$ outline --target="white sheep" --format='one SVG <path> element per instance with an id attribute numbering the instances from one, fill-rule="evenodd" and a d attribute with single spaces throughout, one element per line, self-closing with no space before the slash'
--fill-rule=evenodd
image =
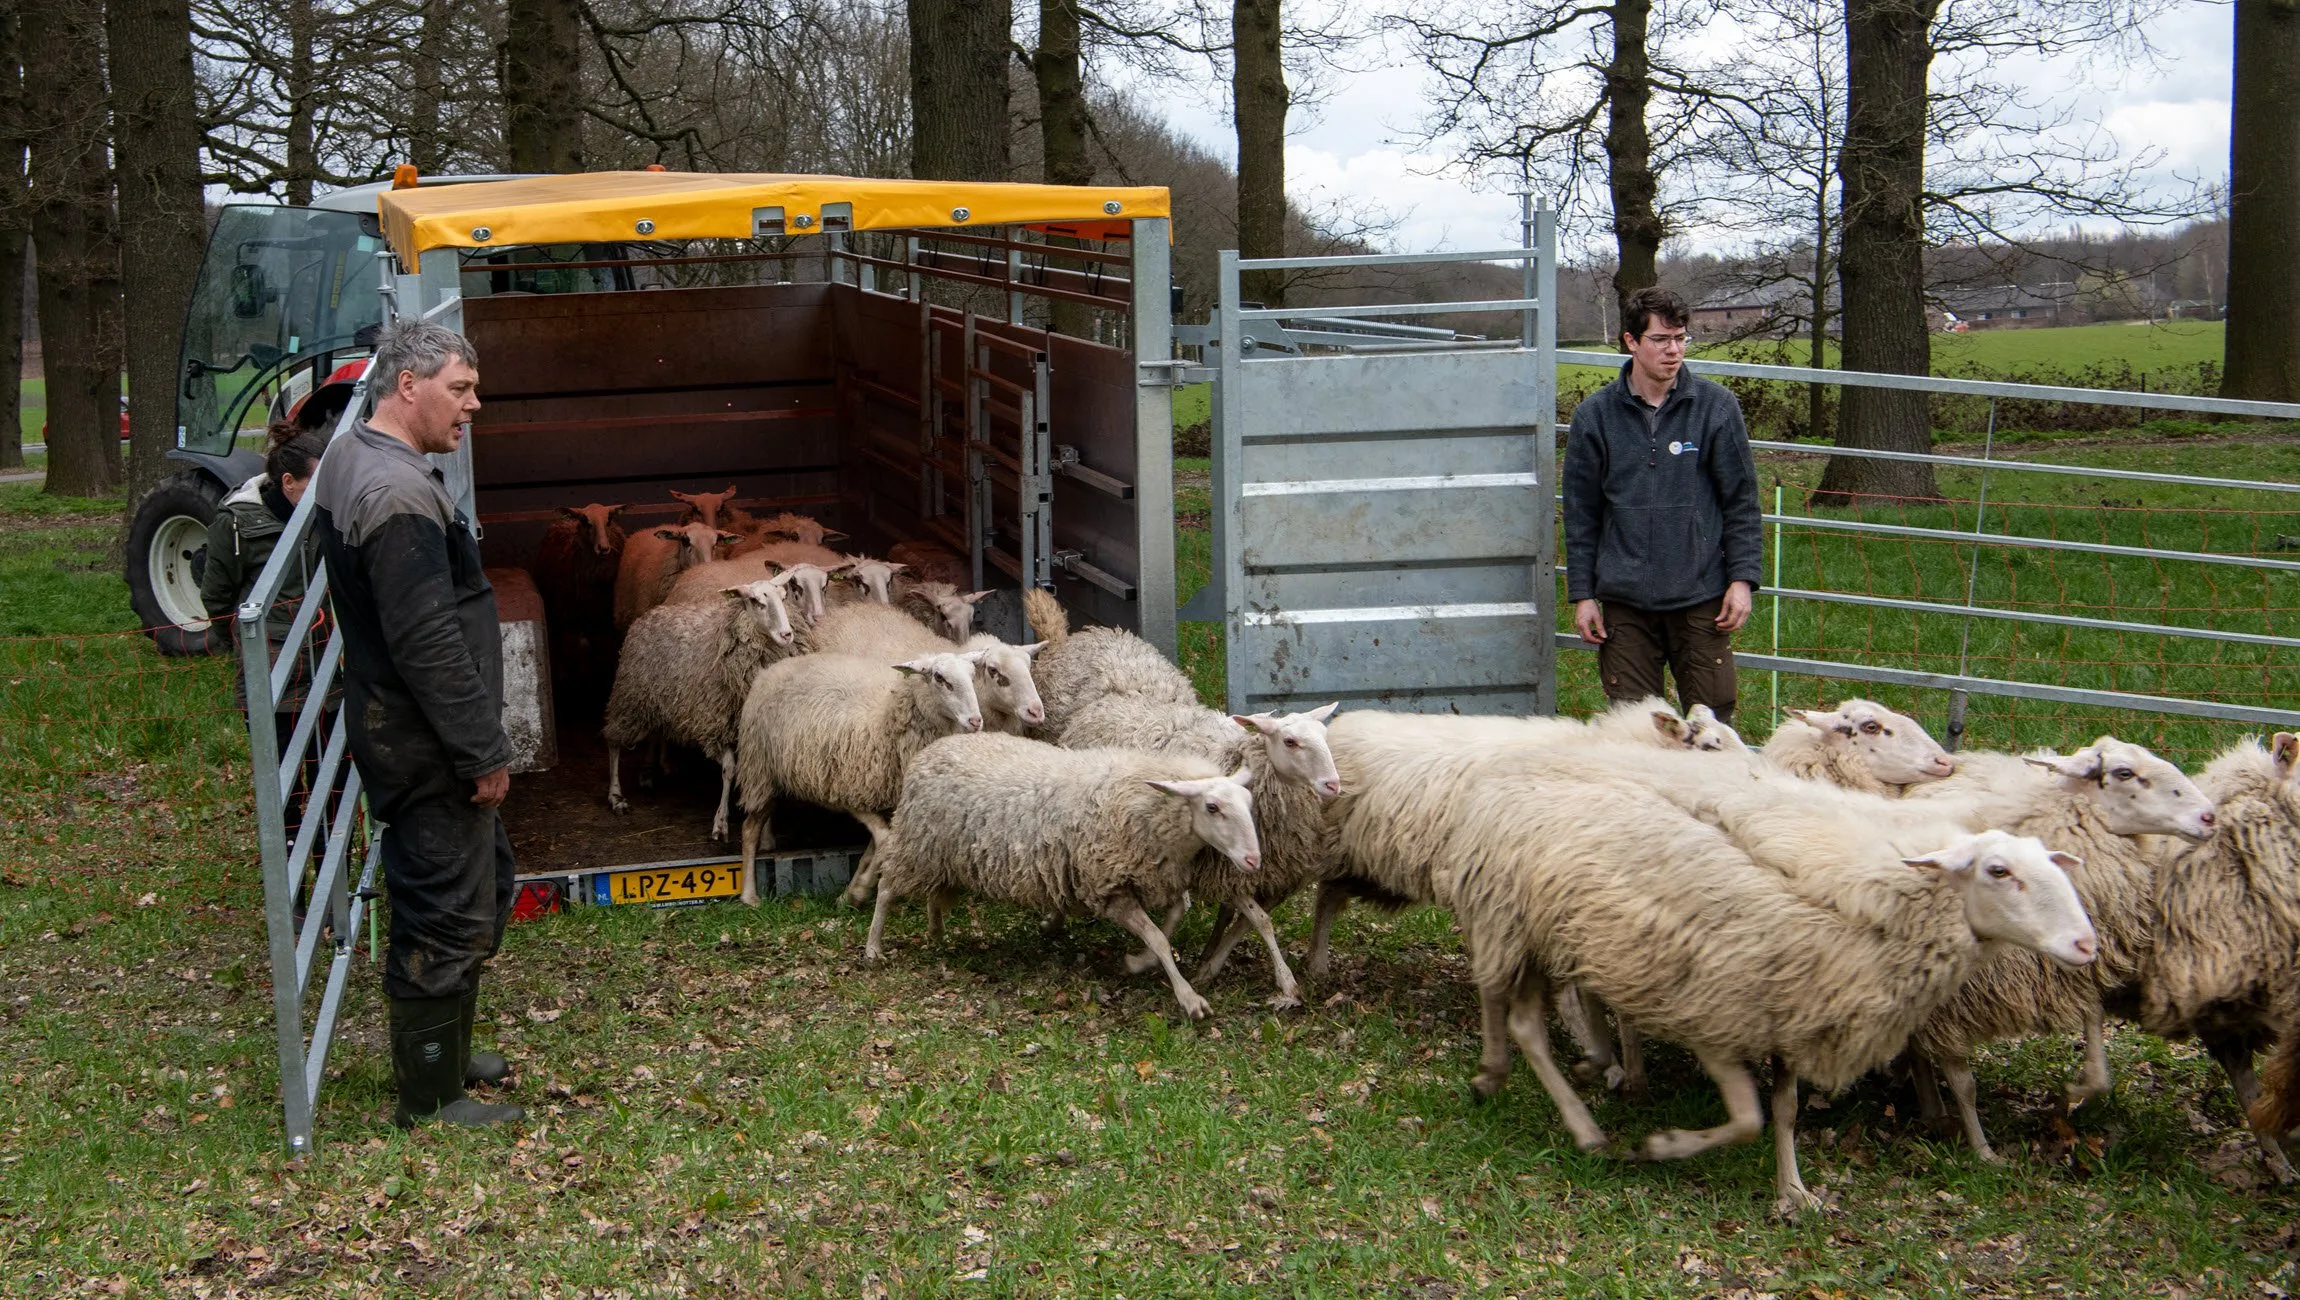
<path id="1" fill-rule="evenodd" d="M 831 604 L 841 605 L 869 600 L 885 606 L 893 604 L 892 583 L 908 566 L 877 558 L 850 554 L 845 556 L 843 567 L 831 571 L 838 582 L 831 590 Z"/>
<path id="2" fill-rule="evenodd" d="M 1332 834 L 1323 803 L 1343 790 L 1323 726 L 1338 705 L 1292 714 L 1227 715 L 1202 707 L 1114 694 L 1079 709 L 1059 742 L 1066 748 L 1120 747 L 1152 752 L 1196 754 L 1224 768 L 1250 771 L 1260 792 L 1254 809 L 1263 857 L 1257 869 L 1242 873 L 1217 853 L 1200 855 L 1189 890 L 1191 896 L 1221 902 L 1208 948 L 1194 972 L 1201 982 L 1215 977 L 1250 925 L 1270 953 L 1278 991 L 1270 1005 L 1283 1009 L 1300 1005 L 1299 990 L 1267 915 L 1298 890 L 1333 875 Z M 1157 962 L 1147 950 L 1129 958 L 1128 970 L 1141 974 Z M 1181 916 L 1178 909 L 1160 927 L 1170 935 Z"/>
<path id="3" fill-rule="evenodd" d="M 1914 719 L 1866 699 L 1848 698 L 1832 711 L 1787 710 L 1783 721 L 1759 752 L 1768 762 L 1789 773 L 1871 793 L 1899 795 L 1912 786 L 1949 777 L 1958 763 Z"/>
<path id="4" fill-rule="evenodd" d="M 931 741 L 953 733 L 980 731 L 983 717 L 973 685 L 978 652 L 962 653 L 954 648 L 895 665 L 843 655 L 809 654 L 781 660 L 755 675 L 741 709 L 736 767 L 743 799 L 744 903 L 757 904 L 756 856 L 762 841 L 772 851 L 771 813 L 777 797 L 791 797 L 852 815 L 871 832 L 873 843 L 857 873 L 869 870 L 886 818 L 900 798 L 903 772 L 911 757 Z"/>
<path id="5" fill-rule="evenodd" d="M 1778 1057 L 1771 1107 L 1776 1129 L 1776 1211 L 1790 1215 L 1819 1204 L 1801 1182 L 1793 1140 L 1800 1079 L 1835 1090 L 1899 1053 L 1914 1027 L 1977 967 L 1987 942 L 2009 943 L 2075 966 L 2091 961 L 2096 940 L 2056 855 L 2034 840 L 1991 831 L 1899 858 L 1876 841 L 1848 847 L 1830 871 L 1792 878 L 1756 864 L 1720 830 L 1642 799 L 1637 783 L 1617 776 L 1591 783 L 1489 766 L 1422 792 L 1436 879 L 1462 931 L 1480 993 L 1486 1039 L 1477 1088 L 1489 1094 L 1505 1079 L 1513 1036 L 1580 1146 L 1595 1151 L 1607 1141 L 1550 1055 L 1546 1023 L 1550 980 L 1576 981 L 1646 1032 L 1690 1047 L 1720 1088 L 1730 1119 L 1714 1129 L 1655 1132 L 1642 1145 L 1649 1158 L 1676 1159 L 1757 1136 L 1763 1125 L 1751 1063 Z"/>
<path id="6" fill-rule="evenodd" d="M 664 604 L 703 603 L 712 600 L 717 592 L 730 590 L 768 577 L 782 580 L 795 617 L 808 623 L 823 617 L 826 591 L 835 573 L 811 562 L 781 564 L 748 557 L 712 561 L 684 570 L 673 582 L 664 600 Z"/>
<path id="7" fill-rule="evenodd" d="M 836 607 L 800 634 L 800 642 L 809 652 L 854 655 L 889 661 L 950 650 L 953 645 L 900 610 L 868 601 Z M 976 687 L 984 715 L 984 728 L 1018 734 L 1043 722 L 1044 708 L 1033 678 L 1033 661 L 1043 644 L 1010 645 L 984 632 L 967 637 L 959 649 L 980 653 L 976 671 Z"/>
<path id="8" fill-rule="evenodd" d="M 1023 591 L 1025 619 L 1047 647 L 1035 663 L 1035 674 L 1048 716 L 1040 734 L 1054 738 L 1066 731 L 1079 708 L 1110 695 L 1138 696 L 1185 706 L 1198 704 L 1196 689 L 1187 676 L 1152 645 L 1131 633 L 1111 628 L 1088 628 L 1072 633 L 1067 613 L 1049 592 L 1034 588 Z"/>
<path id="9" fill-rule="evenodd" d="M 2253 1070 L 2254 1053 L 2278 1039 L 2286 1017 L 2300 1002 L 2300 736 L 2277 732 L 2266 749 L 2249 737 L 2214 759 L 2196 780 L 2214 804 L 2219 831 L 2204 843 L 2178 849 L 2156 874 L 2155 944 L 2141 959 L 2138 1018 L 2144 1029 L 2166 1038 L 2196 1036 L 2222 1068 L 2242 1109 L 2263 1114 L 2253 1125 L 2266 1165 L 2280 1183 L 2293 1183 L 2296 1173 L 2281 1143 L 2284 1127 L 2266 1116 L 2259 1102 L 2263 1089 Z"/>
<path id="10" fill-rule="evenodd" d="M 694 744 L 720 763 L 722 788 L 711 831 L 714 841 L 727 839 L 730 795 L 736 767 L 737 715 L 757 670 L 789 653 L 795 638 L 785 603 L 784 577 L 745 584 L 703 604 L 661 604 L 632 624 L 624 640 L 603 728 L 608 754 L 610 808 L 619 815 L 630 810 L 619 783 L 621 751 L 648 741 Z"/>
<path id="11" fill-rule="evenodd" d="M 989 595 L 989 591 L 962 592 L 949 583 L 937 581 L 916 582 L 898 577 L 893 588 L 894 604 L 934 632 L 955 642 L 964 642 L 971 634 L 977 604 Z"/>
<path id="12" fill-rule="evenodd" d="M 1216 765 L 1195 756 L 1110 749 L 1065 750 L 1020 737 L 991 734 L 951 737 L 920 751 L 904 780 L 901 800 L 878 850 L 881 868 L 865 956 L 880 961 L 885 921 L 894 899 L 927 894 L 930 935 L 938 938 L 949 894 L 961 890 L 1047 912 L 1110 918 L 1134 933 L 1157 958 L 1185 1015 L 1202 1020 L 1211 1008 L 1179 971 L 1166 937 L 1144 909 L 1165 906 L 1188 889 L 1194 860 L 1209 847 L 1250 873 L 1260 862 L 1247 770 L 1224 776 Z"/>

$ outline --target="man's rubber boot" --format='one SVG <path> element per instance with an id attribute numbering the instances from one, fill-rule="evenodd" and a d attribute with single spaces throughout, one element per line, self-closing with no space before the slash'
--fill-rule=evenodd
<path id="1" fill-rule="evenodd" d="M 393 1067 L 399 1100 L 392 1121 L 403 1129 L 425 1118 L 462 1126 L 483 1126 L 524 1120 L 525 1112 L 517 1106 L 487 1104 L 465 1096 L 461 1082 L 463 1029 L 461 996 L 427 999 L 390 999 Z"/>
<path id="2" fill-rule="evenodd" d="M 473 989 L 462 996 L 459 1011 L 459 1041 L 462 1058 L 461 1081 L 467 1087 L 474 1084 L 499 1085 L 511 1075 L 511 1069 L 504 1057 L 494 1052 L 473 1050 L 471 1044 L 476 1018 L 477 983 Z"/>

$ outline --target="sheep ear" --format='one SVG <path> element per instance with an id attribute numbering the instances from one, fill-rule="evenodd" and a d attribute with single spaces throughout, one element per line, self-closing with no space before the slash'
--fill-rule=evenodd
<path id="1" fill-rule="evenodd" d="M 1042 641 L 1018 645 L 1012 647 L 1033 659 L 1045 648 L 1047 642 Z"/>
<path id="2" fill-rule="evenodd" d="M 887 567 L 890 573 L 898 573 L 906 570 L 910 567 L 905 563 L 887 562 Z"/>
<path id="3" fill-rule="evenodd" d="M 1250 767 L 1242 764 L 1238 769 L 1229 775 L 1228 779 L 1241 787 L 1251 787 L 1253 780 L 1253 774 Z"/>
<path id="4" fill-rule="evenodd" d="M 1338 708 L 1338 700 L 1309 711 L 1301 715 L 1313 721 L 1323 724 L 1333 715 Z"/>
<path id="5" fill-rule="evenodd" d="M 1934 871 L 1947 875 L 1970 871 L 1972 864 L 1970 855 L 1950 847 L 1924 856 L 1902 858 L 1903 864 L 1922 871 Z"/>
<path id="6" fill-rule="evenodd" d="M 899 662 L 892 665 L 897 671 L 907 675 L 920 675 L 930 670 L 932 664 L 929 660 L 922 659 L 913 661 Z"/>
<path id="7" fill-rule="evenodd" d="M 1695 703 L 1688 712 L 1687 717 L 1688 722 L 1698 722 L 1702 721 L 1715 722 L 1717 717 L 1711 707 L 1704 703 Z"/>
<path id="8" fill-rule="evenodd" d="M 732 545 L 745 540 L 740 534 L 721 531 L 717 535 L 717 542 L 722 545 Z"/>
<path id="9" fill-rule="evenodd" d="M 959 598 L 972 606 L 993 593 L 989 590 L 982 590 L 973 592 L 960 594 Z"/>
<path id="10" fill-rule="evenodd" d="M 1264 735 L 1270 734 L 1277 730 L 1277 725 L 1273 714 L 1265 712 L 1253 715 L 1231 715 L 1231 720 L 1240 726 Z"/>
<path id="11" fill-rule="evenodd" d="M 2082 857 L 2058 850 L 2048 852 L 2048 859 L 2055 865 L 2066 871 L 2073 870 L 2083 865 L 2084 861 Z"/>
<path id="12" fill-rule="evenodd" d="M 2274 734 L 2270 747 L 2274 763 L 2281 772 L 2289 774 L 2296 765 L 2300 765 L 2300 736 L 2290 732 L 2279 732 Z"/>
<path id="13" fill-rule="evenodd" d="M 1682 742 L 1688 737 L 1689 729 L 1684 720 L 1669 712 L 1662 710 L 1653 710 L 1650 716 L 1658 733 L 1670 740 Z"/>
<path id="14" fill-rule="evenodd" d="M 1203 790 L 1205 783 L 1201 780 L 1161 780 L 1153 779 L 1145 782 L 1150 787 L 1182 798 L 1193 798 Z"/>
<path id="15" fill-rule="evenodd" d="M 580 519 L 584 517 L 582 508 L 574 507 L 560 507 L 562 515 L 569 518 Z"/>
<path id="16" fill-rule="evenodd" d="M 655 535 L 660 539 L 675 541 L 682 540 L 684 535 L 676 529 L 666 527 L 655 529 Z"/>
<path id="17" fill-rule="evenodd" d="M 690 505 L 694 505 L 695 496 L 675 490 L 670 490 L 669 494 L 679 501 Z"/>
<path id="18" fill-rule="evenodd" d="M 2067 778 L 2081 780 L 2096 779 L 2101 773 L 2103 762 L 2099 749 L 2088 748 L 2067 756 L 2047 759 L 2024 758 L 2025 762 L 2053 772 Z"/>
<path id="19" fill-rule="evenodd" d="M 845 540 L 851 536 L 846 532 L 834 529 L 825 529 L 823 535 L 824 541 Z"/>
<path id="20" fill-rule="evenodd" d="M 628 507 L 628 503 L 614 504 L 608 508 L 607 517 L 612 518 L 623 513 Z"/>

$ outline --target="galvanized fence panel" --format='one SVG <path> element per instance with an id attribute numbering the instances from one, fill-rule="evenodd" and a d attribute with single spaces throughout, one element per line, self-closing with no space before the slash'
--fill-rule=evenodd
<path id="1" fill-rule="evenodd" d="M 1465 712 L 1544 712 L 1552 705 L 1553 592 L 1552 445 L 1547 414 L 1554 409 L 1554 317 L 1544 307 L 1554 280 L 1554 223 L 1546 213 L 1528 224 L 1527 246 L 1504 254 L 1410 255 L 1415 261 L 1475 261 L 1502 255 L 1526 262 L 1533 295 L 1479 303 L 1321 307 L 1314 314 L 1245 307 L 1238 288 L 1241 270 L 1384 264 L 1393 256 L 1244 260 L 1222 253 L 1216 361 L 1216 589 L 1226 627 L 1227 693 L 1233 711 L 1303 708 L 1334 699 L 1382 707 Z M 1463 311 L 1533 313 L 1518 346 L 1500 349 L 1288 355 L 1258 346 L 1256 335 L 1296 343 L 1340 339 L 1428 348 L 1451 331 L 1357 328 L 1360 317 Z"/>

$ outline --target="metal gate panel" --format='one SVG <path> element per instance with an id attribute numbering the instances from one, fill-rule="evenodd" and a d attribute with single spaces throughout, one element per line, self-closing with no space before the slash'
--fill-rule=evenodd
<path id="1" fill-rule="evenodd" d="M 1255 336 L 1280 337 L 1273 312 L 1245 307 L 1238 295 L 1239 270 L 1339 265 L 1354 258 L 1248 261 L 1222 254 L 1215 406 L 1216 575 L 1226 626 L 1227 696 L 1232 711 L 1305 708 L 1334 699 L 1361 706 L 1475 713 L 1549 712 L 1554 701 L 1554 324 L 1545 310 L 1512 341 L 1327 355 L 1288 355 L 1257 347 Z M 1545 216 L 1528 248 L 1542 302 L 1553 300 L 1553 227 Z M 1520 311 L 1529 297 L 1482 309 Z"/>

